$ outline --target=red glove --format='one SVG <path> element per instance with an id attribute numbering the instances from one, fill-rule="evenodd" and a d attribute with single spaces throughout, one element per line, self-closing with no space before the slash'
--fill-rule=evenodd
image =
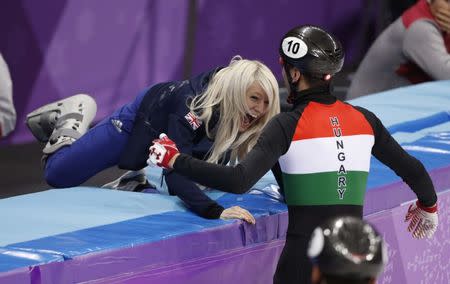
<path id="1" fill-rule="evenodd" d="M 153 144 L 149 149 L 150 153 L 147 162 L 151 167 L 155 165 L 166 169 L 170 168 L 169 163 L 175 155 L 179 155 L 179 151 L 175 143 L 165 134 L 161 132 L 159 139 L 152 140 Z"/>
<path id="2" fill-rule="evenodd" d="M 411 232 L 414 238 L 422 238 L 426 237 L 431 238 L 437 229 L 438 223 L 437 204 L 431 207 L 426 207 L 422 205 L 418 200 L 417 202 L 409 206 L 408 211 L 405 218 L 405 222 L 410 222 L 408 226 L 408 231 Z"/>

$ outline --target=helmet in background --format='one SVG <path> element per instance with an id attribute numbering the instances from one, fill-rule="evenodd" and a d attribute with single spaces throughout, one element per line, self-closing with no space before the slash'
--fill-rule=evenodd
<path id="1" fill-rule="evenodd" d="M 383 269 L 387 261 L 387 253 L 383 239 L 375 229 L 375 228 L 365 221 L 355 217 L 345 217 L 335 218 L 316 228 L 312 235 L 308 251 L 308 255 L 311 259 L 319 268 L 321 272 L 326 275 L 331 275 L 357 279 L 372 278 L 376 279 Z"/>

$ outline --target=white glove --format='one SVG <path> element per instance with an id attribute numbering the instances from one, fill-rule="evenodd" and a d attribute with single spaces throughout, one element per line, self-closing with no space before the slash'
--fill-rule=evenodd
<path id="1" fill-rule="evenodd" d="M 422 205 L 418 200 L 416 203 L 410 205 L 407 213 L 405 218 L 405 222 L 410 222 L 408 226 L 408 231 L 412 233 L 413 237 L 420 239 L 426 237 L 431 238 L 436 231 L 438 224 L 437 203 L 431 207 L 426 207 Z"/>

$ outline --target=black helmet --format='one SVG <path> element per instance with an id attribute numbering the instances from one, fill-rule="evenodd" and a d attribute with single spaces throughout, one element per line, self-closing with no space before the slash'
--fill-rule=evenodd
<path id="1" fill-rule="evenodd" d="M 353 217 L 345 217 L 335 218 L 316 228 L 312 235 L 308 251 L 308 255 L 314 263 L 318 265 L 320 270 L 323 274 L 357 279 L 372 278 L 376 278 L 382 271 L 387 261 L 387 252 L 382 238 L 376 230 L 369 224 L 363 220 Z"/>
<path id="2" fill-rule="evenodd" d="M 330 34 L 318 27 L 309 25 L 296 27 L 292 29 L 284 35 L 281 41 L 279 51 L 281 56 L 280 61 L 283 65 L 287 63 L 297 68 L 302 72 L 306 73 L 314 77 L 328 80 L 335 74 L 341 70 L 344 62 L 344 52 L 340 42 Z"/>

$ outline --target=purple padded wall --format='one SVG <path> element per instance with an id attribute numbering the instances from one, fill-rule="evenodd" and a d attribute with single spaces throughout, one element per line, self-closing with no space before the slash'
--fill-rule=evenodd
<path id="1" fill-rule="evenodd" d="M 350 63 L 357 55 L 357 49 L 361 47 L 359 41 L 362 30 L 360 23 L 363 18 L 361 12 L 365 1 L 353 0 L 346 0 L 344 6 L 342 1 L 334 0 L 299 1 L 295 0 L 271 1 L 229 1 L 225 0 L 217 1 L 199 0 L 197 10 L 197 32 L 195 40 L 194 64 L 193 69 L 195 73 L 219 63 L 228 62 L 233 55 L 239 54 L 245 57 L 261 60 L 270 67 L 277 77 L 281 79 L 281 69 L 278 63 L 278 50 L 281 37 L 290 29 L 296 26 L 307 24 L 319 25 L 337 36 L 344 45 L 346 52 L 346 62 Z"/>
<path id="2" fill-rule="evenodd" d="M 97 120 L 112 112 L 115 108 L 133 99 L 144 87 L 161 81 L 181 79 L 185 75 L 192 75 L 218 65 L 227 64 L 232 56 L 236 54 L 265 62 L 279 78 L 281 72 L 277 64 L 279 39 L 288 29 L 300 24 L 316 24 L 327 28 L 341 39 L 347 51 L 347 62 L 351 62 L 360 46 L 359 40 L 363 31 L 361 11 L 363 3 L 357 0 L 347 0 L 344 7 L 339 0 L 300 1 L 296 0 L 270 1 L 237 1 L 221 0 L 213 1 L 197 0 L 192 16 L 196 18 L 193 38 L 185 38 L 188 27 L 190 1 L 138 0 L 131 1 L 111 0 L 69 0 L 51 1 L 18 0 L 14 1 L 0 1 L 0 50 L 9 66 L 13 82 L 14 98 L 18 116 L 17 130 L 0 144 L 30 142 L 32 138 L 24 123 L 27 113 L 42 105 L 71 95 L 78 92 L 86 92 L 95 97 L 99 104 Z M 185 50 L 187 43 L 192 48 Z"/>
<path id="3" fill-rule="evenodd" d="M 439 212 L 439 224 L 438 229 L 434 236 L 430 239 L 414 239 L 406 229 L 408 224 L 403 221 L 409 205 L 409 203 L 392 209 L 366 216 L 366 219 L 373 224 L 383 236 L 387 244 L 388 256 L 389 260 L 383 272 L 378 279 L 378 284 L 393 283 L 434 283 L 438 284 L 450 283 L 450 275 L 449 271 L 450 265 L 450 227 L 447 225 L 450 224 L 450 190 L 438 194 Z"/>
<path id="4" fill-rule="evenodd" d="M 6 143 L 17 143 L 31 140 L 31 136 L 24 123 L 26 113 L 44 104 L 81 92 L 87 92 L 97 99 L 98 107 L 97 120 L 110 113 L 116 108 L 134 98 L 140 90 L 155 82 L 181 78 L 184 54 L 185 28 L 188 1 L 179 0 L 171 1 L 158 0 L 150 1 L 140 0 L 132 1 L 110 0 L 42 1 L 24 0 L 22 1 L 1 1 L 0 6 L 0 33 L 2 37 L 0 49 L 9 66 L 13 83 L 13 94 L 18 116 L 16 131 L 6 139 Z"/>

